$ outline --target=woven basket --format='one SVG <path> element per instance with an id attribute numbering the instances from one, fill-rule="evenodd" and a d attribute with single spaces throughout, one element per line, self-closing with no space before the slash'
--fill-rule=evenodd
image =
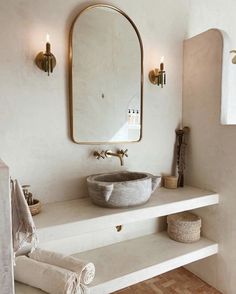
<path id="1" fill-rule="evenodd" d="M 39 200 L 35 199 L 34 198 L 33 203 L 32 205 L 29 205 L 29 208 L 32 216 L 33 216 L 40 213 L 41 209 L 41 202 Z"/>
<path id="2" fill-rule="evenodd" d="M 188 212 L 184 212 L 182 213 L 175 214 L 167 216 L 168 230 L 168 234 L 170 238 L 176 241 L 186 243 L 190 243 L 198 241 L 200 239 L 201 225 L 201 218 L 198 216 Z"/>
<path id="3" fill-rule="evenodd" d="M 177 188 L 177 184 L 178 178 L 174 176 L 167 176 L 165 177 L 164 178 L 164 187 L 170 189 L 175 189 Z"/>

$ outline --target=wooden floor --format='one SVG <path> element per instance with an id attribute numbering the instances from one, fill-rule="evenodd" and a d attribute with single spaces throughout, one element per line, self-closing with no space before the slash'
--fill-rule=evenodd
<path id="1" fill-rule="evenodd" d="M 178 268 L 178 269 L 171 271 L 156 277 L 135 285 L 129 287 L 119 291 L 113 293 L 120 294 L 223 294 L 204 282 L 199 278 L 185 269 L 183 268 Z"/>

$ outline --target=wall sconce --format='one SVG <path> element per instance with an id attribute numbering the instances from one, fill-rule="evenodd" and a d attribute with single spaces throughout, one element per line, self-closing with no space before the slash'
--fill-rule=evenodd
<path id="1" fill-rule="evenodd" d="M 51 46 L 49 36 L 47 33 L 46 42 L 46 51 L 44 52 L 40 52 L 36 57 L 35 61 L 37 66 L 43 71 L 48 73 L 48 77 L 52 72 L 56 65 L 56 60 L 55 56 L 51 53 Z"/>
<path id="2" fill-rule="evenodd" d="M 232 63 L 235 64 L 236 64 L 236 55 L 235 55 L 232 60 Z M 236 50 L 231 50 L 230 53 L 236 53 Z"/>
<path id="3" fill-rule="evenodd" d="M 164 57 L 162 57 L 161 60 L 160 65 L 160 69 L 155 69 L 149 72 L 149 79 L 152 84 L 159 86 L 160 86 L 160 84 L 162 89 L 164 84 L 165 86 L 166 82 L 166 73 L 164 69 Z"/>

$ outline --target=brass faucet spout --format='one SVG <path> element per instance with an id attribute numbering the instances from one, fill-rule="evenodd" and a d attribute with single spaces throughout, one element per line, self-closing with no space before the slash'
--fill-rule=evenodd
<path id="1" fill-rule="evenodd" d="M 120 159 L 120 163 L 122 167 L 124 164 L 124 156 L 128 157 L 128 153 L 127 155 L 128 150 L 126 149 L 125 151 L 121 150 L 119 150 L 115 153 L 110 150 L 106 150 L 105 152 L 105 156 L 108 157 L 113 157 L 111 156 L 118 157 Z"/>
<path id="2" fill-rule="evenodd" d="M 118 157 L 120 161 L 121 166 L 125 165 L 124 164 L 124 157 L 128 157 L 128 153 L 127 155 L 128 149 L 124 150 L 120 149 L 122 150 L 117 150 L 117 152 L 113 152 L 110 150 L 103 151 L 99 152 L 98 151 L 94 151 L 93 156 L 97 158 L 98 159 L 102 158 L 105 159 L 107 157 Z"/>
<path id="3" fill-rule="evenodd" d="M 121 166 L 125 165 L 124 164 L 124 160 L 122 155 L 120 154 L 118 154 L 117 157 L 119 157 Z"/>

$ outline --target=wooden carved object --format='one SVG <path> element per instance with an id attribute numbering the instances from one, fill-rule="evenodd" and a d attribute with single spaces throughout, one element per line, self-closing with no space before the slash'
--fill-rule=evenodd
<path id="1" fill-rule="evenodd" d="M 184 127 L 183 129 L 176 130 L 177 149 L 177 161 L 178 179 L 178 187 L 184 187 L 184 179 L 185 161 L 185 155 L 187 143 L 188 135 L 190 130 L 188 127 Z"/>

